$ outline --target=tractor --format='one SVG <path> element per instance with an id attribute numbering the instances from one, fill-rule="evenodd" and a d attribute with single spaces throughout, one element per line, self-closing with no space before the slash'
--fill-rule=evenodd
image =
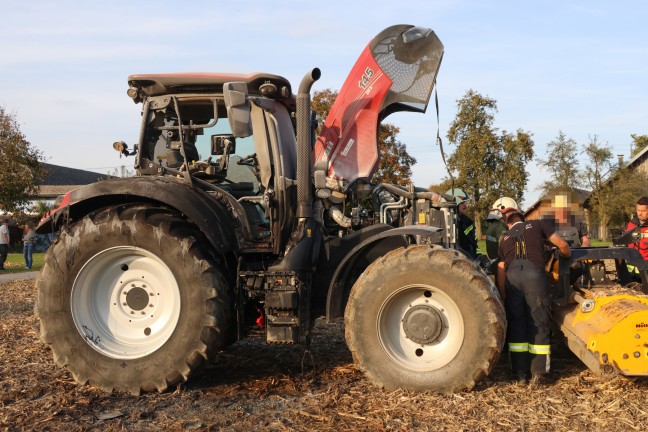
<path id="1" fill-rule="evenodd" d="M 453 197 L 409 185 L 377 184 L 370 182 L 380 160 L 376 136 L 381 121 L 395 111 L 425 112 L 436 81 L 444 47 L 432 29 L 400 24 L 381 31 L 364 49 L 341 89 L 319 134 L 311 106 L 311 89 L 322 73 L 316 68 L 305 74 L 295 94 L 289 80 L 274 74 L 187 73 L 130 75 L 127 95 L 142 106 L 140 140 L 132 146 L 120 141 L 112 145 L 122 155 L 134 157 L 136 176 L 102 181 L 70 191 L 41 223 L 37 231 L 59 233 L 49 250 L 37 281 L 37 305 L 41 339 L 51 347 L 56 364 L 69 370 L 78 383 L 135 394 L 166 390 L 189 379 L 216 358 L 218 351 L 249 335 L 254 326 L 261 325 L 267 344 L 309 344 L 314 319 L 324 315 L 329 322 L 344 316 L 346 341 L 356 364 L 376 386 L 448 393 L 472 388 L 493 369 L 503 346 L 506 324 L 503 306 L 493 283 L 477 263 L 467 258 L 456 244 L 456 204 Z"/>

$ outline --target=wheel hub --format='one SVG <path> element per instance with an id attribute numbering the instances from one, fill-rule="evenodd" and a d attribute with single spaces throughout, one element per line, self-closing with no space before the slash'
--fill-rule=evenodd
<path id="1" fill-rule="evenodd" d="M 149 305 L 149 293 L 144 289 L 140 287 L 135 287 L 126 292 L 126 302 L 128 306 L 133 310 L 138 311 L 142 310 Z"/>
<path id="2" fill-rule="evenodd" d="M 147 250 L 131 246 L 117 246 L 104 250 L 89 258 L 79 272 L 72 287 L 71 300 L 72 318 L 80 334 L 92 348 L 109 357 L 121 359 L 133 359 L 143 357 L 159 349 L 166 343 L 173 333 L 178 322 L 181 310 L 180 290 L 174 275 L 161 258 Z"/>
<path id="3" fill-rule="evenodd" d="M 409 309 L 405 314 L 402 320 L 403 329 L 407 338 L 416 343 L 424 345 L 434 343 L 439 337 L 443 328 L 443 322 L 441 314 L 435 307 L 428 305 L 417 305 Z"/>

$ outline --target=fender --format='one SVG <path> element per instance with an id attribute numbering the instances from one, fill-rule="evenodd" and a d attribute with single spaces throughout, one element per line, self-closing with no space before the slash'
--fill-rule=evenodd
<path id="1" fill-rule="evenodd" d="M 78 220 L 93 211 L 107 206 L 130 203 L 143 202 L 165 205 L 182 213 L 200 229 L 210 242 L 217 253 L 223 255 L 234 250 L 238 250 L 245 237 L 244 231 L 251 229 L 246 224 L 247 220 L 235 198 L 223 191 L 217 196 L 225 199 L 220 200 L 200 189 L 189 185 L 182 180 L 171 177 L 159 177 L 135 177 L 104 180 L 72 190 L 66 194 L 58 208 L 50 212 L 40 223 L 37 229 L 37 233 L 46 233 L 58 230 L 64 224 Z"/>
<path id="2" fill-rule="evenodd" d="M 379 245 L 383 248 L 381 256 L 390 251 L 409 244 L 407 237 L 413 237 L 418 236 L 427 237 L 442 230 L 441 228 L 429 226 L 406 226 L 386 230 L 375 235 L 363 241 L 351 250 L 342 260 L 338 266 L 330 282 L 327 295 L 326 304 L 326 318 L 328 323 L 339 317 L 343 316 L 345 293 L 347 289 L 348 282 L 347 278 L 359 259 L 367 257 L 367 253 L 374 247 Z"/>

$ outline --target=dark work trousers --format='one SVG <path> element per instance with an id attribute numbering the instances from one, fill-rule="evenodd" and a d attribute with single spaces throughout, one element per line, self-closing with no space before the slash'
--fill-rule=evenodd
<path id="1" fill-rule="evenodd" d="M 4 271 L 4 265 L 7 258 L 9 246 L 8 244 L 0 244 L 0 269 Z"/>
<path id="2" fill-rule="evenodd" d="M 508 345 L 513 373 L 518 375 L 530 372 L 536 374 L 549 373 L 550 363 L 551 303 L 547 278 L 544 271 L 527 260 L 514 260 L 508 266 L 506 272 L 506 309 L 508 321 Z"/>

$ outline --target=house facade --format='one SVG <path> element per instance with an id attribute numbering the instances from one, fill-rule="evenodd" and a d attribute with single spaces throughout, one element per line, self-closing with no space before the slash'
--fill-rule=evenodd
<path id="1" fill-rule="evenodd" d="M 629 160 L 625 168 L 644 175 L 645 181 L 645 190 L 648 195 L 648 146 L 637 153 L 633 158 Z"/>

